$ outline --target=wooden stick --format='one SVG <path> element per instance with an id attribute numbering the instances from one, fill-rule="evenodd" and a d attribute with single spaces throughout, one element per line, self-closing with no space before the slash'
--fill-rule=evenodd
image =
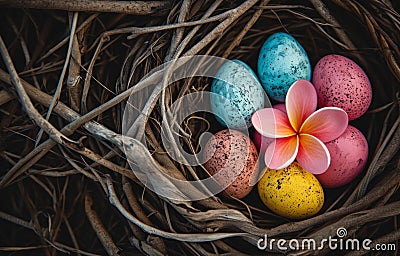
<path id="1" fill-rule="evenodd" d="M 41 57 L 39 58 L 38 62 L 39 62 L 47 58 L 51 55 L 53 54 L 68 42 L 70 34 L 62 40 L 56 45 L 53 47 L 45 54 Z M 90 23 L 94 20 L 99 16 L 99 13 L 95 13 L 95 14 L 90 15 L 85 21 L 81 23 L 79 27 L 76 29 L 76 33 L 81 33 L 85 30 L 86 30 Z"/>
<path id="2" fill-rule="evenodd" d="M 340 38 L 347 48 L 347 50 L 352 50 L 356 49 L 356 48 L 352 41 L 351 41 L 346 33 L 342 27 L 336 19 L 330 12 L 323 2 L 319 0 L 310 0 L 310 1 L 313 5 L 317 11 L 323 18 L 334 26 L 334 30 L 338 37 Z"/>
<path id="3" fill-rule="evenodd" d="M 364 224 L 368 222 L 376 221 L 382 219 L 399 215 L 400 213 L 400 201 L 397 201 L 383 206 L 377 207 L 372 208 L 367 210 L 356 212 L 352 214 L 346 216 L 332 224 L 321 229 L 314 233 L 311 237 L 318 241 L 322 240 L 322 239 L 328 237 L 325 235 L 336 230 L 341 227 L 345 227 L 350 229 L 352 227 L 356 227 Z"/>
<path id="4" fill-rule="evenodd" d="M 38 232 L 44 233 L 46 231 L 44 230 L 37 230 L 31 220 L 30 222 L 27 221 L 6 213 L 0 211 L 0 218 L 4 220 L 15 224 L 28 229 Z M 100 256 L 99 254 L 95 254 L 72 247 L 63 244 L 56 241 L 52 242 L 46 241 L 47 243 L 56 248 L 60 248 L 61 251 L 65 253 L 66 253 L 66 251 L 61 249 L 62 248 L 78 254 L 80 253 L 85 255 L 92 256 Z M 12 246 L 14 247 L 2 247 L 1 246 L 0 251 L 15 251 L 28 250 L 34 248 L 32 247 L 18 247 Z M 49 247 L 46 245 L 41 245 L 44 247 Z"/>
<path id="5" fill-rule="evenodd" d="M 80 111 L 80 99 L 82 87 L 81 79 L 80 74 L 81 65 L 82 65 L 80 46 L 77 36 L 73 38 L 71 53 L 71 60 L 69 66 L 69 72 L 67 80 L 67 86 L 69 97 L 71 108 L 75 111 L 79 113 Z"/>
<path id="6" fill-rule="evenodd" d="M 385 140 L 379 150 L 379 154 L 375 155 L 365 175 L 359 184 L 359 186 L 347 200 L 351 203 L 354 201 L 359 199 L 366 194 L 368 186 L 371 180 L 375 177 L 379 170 L 383 169 L 395 155 L 398 152 L 400 143 L 400 118 L 395 122 L 392 128 L 389 132 Z M 358 192 L 355 194 L 356 190 Z"/>
<path id="7" fill-rule="evenodd" d="M 211 41 L 215 40 L 218 36 L 222 35 L 225 30 L 234 22 L 241 16 L 258 2 L 257 0 L 248 0 L 239 6 L 234 9 L 231 10 L 232 14 L 228 17 L 222 22 L 217 26 L 200 41 L 184 54 L 183 56 L 192 56 L 196 54 L 202 49 L 208 45 Z"/>
<path id="8" fill-rule="evenodd" d="M 97 123 L 89 121 L 97 115 L 92 115 L 93 112 L 81 117 L 80 115 L 61 102 L 58 103 L 53 110 L 67 120 L 72 122 L 60 131 L 64 134 L 71 134 L 82 125 L 88 126 L 89 130 L 95 129 L 96 131 L 94 134 L 105 136 L 111 140 L 115 145 L 122 145 L 121 136 L 109 130 Z M 51 140 L 47 140 L 22 159 L 10 170 L 7 173 L 0 181 L 0 188 L 6 186 L 30 167 L 24 166 L 32 160 L 33 162 L 37 161 L 54 146 L 56 142 Z M 89 158 L 94 161 L 98 161 L 99 164 L 108 166 L 108 168 L 117 172 L 123 171 L 120 174 L 127 176 L 131 179 L 135 179 L 134 175 L 130 170 L 123 168 L 104 159 L 100 156 L 87 148 L 78 148 L 76 147 L 72 149 Z M 37 89 L 22 79 L 20 81 L 24 87 L 28 95 L 41 104 L 49 106 L 51 100 L 51 96 Z M 6 83 L 11 84 L 11 76 L 4 71 L 0 69 L 0 79 Z"/>
<path id="9" fill-rule="evenodd" d="M 78 12 L 75 12 L 73 16 L 73 20 L 72 22 L 70 36 L 70 40 L 67 53 L 62 71 L 57 86 L 47 113 L 45 118 L 47 122 L 48 121 L 50 117 L 54 107 L 57 103 L 61 94 L 64 78 L 67 71 L 67 70 L 71 56 L 74 38 L 76 37 L 75 34 L 77 24 L 78 16 Z M 43 129 L 40 129 L 37 135 L 35 143 L 35 147 L 37 147 L 41 139 L 43 131 Z"/>
<path id="10" fill-rule="evenodd" d="M 152 225 L 152 222 L 151 222 L 149 217 L 145 214 L 143 210 L 140 206 L 136 195 L 135 195 L 131 185 L 125 176 L 122 177 L 123 189 L 125 195 L 126 195 L 129 205 L 132 209 L 139 220 L 148 225 Z M 166 246 L 162 238 L 157 236 L 149 235 L 146 240 L 147 240 L 147 244 L 156 249 L 157 249 L 158 252 L 162 252 L 163 256 L 167 254 Z M 144 246 L 142 243 L 141 249 L 145 250 Z"/>
<path id="11" fill-rule="evenodd" d="M 225 51 L 222 57 L 225 58 L 227 58 L 234 48 L 238 46 L 244 37 L 250 29 L 256 22 L 259 18 L 263 12 L 263 9 L 257 9 L 251 19 L 249 20 L 243 29 L 239 34 L 233 41 L 230 45 Z M 260 6 L 265 6 L 268 4 L 269 0 L 263 0 L 260 4 Z"/>
<path id="12" fill-rule="evenodd" d="M 0 93 L 0 106 L 4 104 L 5 104 L 15 98 L 14 97 L 12 94 L 5 90 L 1 90 Z"/>
<path id="13" fill-rule="evenodd" d="M 223 233 L 187 233 L 177 233 L 167 232 L 154 227 L 148 225 L 139 220 L 130 213 L 123 207 L 116 194 L 114 188 L 113 184 L 109 176 L 106 180 L 108 189 L 109 199 L 110 203 L 117 208 L 120 213 L 127 219 L 139 227 L 147 233 L 179 241 L 196 242 L 207 242 L 226 238 L 243 236 L 247 236 L 249 234 L 239 232 Z"/>
<path id="14" fill-rule="evenodd" d="M 377 239 L 373 239 L 375 240 L 370 244 L 369 248 L 375 248 L 378 244 L 382 245 L 384 244 L 391 247 L 391 249 L 396 248 L 396 250 L 392 250 L 393 254 L 391 255 L 399 255 L 395 253 L 399 251 L 399 250 L 397 245 L 400 238 L 400 230 L 396 230 L 396 231 L 387 234 Z M 372 251 L 368 250 L 364 249 L 366 248 L 360 248 L 360 250 L 354 251 L 351 252 L 346 255 L 348 256 L 352 256 L 365 255 Z"/>
<path id="15" fill-rule="evenodd" d="M 170 61 L 175 52 L 177 48 L 177 46 L 181 41 L 183 37 L 184 32 L 184 28 L 182 26 L 181 28 L 177 28 L 172 37 L 172 38 L 169 50 L 166 58 L 165 59 L 166 61 Z M 186 22 L 185 21 L 187 16 L 190 10 L 190 0 L 184 0 L 181 6 L 181 7 L 178 18 L 178 23 Z"/>
<path id="16" fill-rule="evenodd" d="M 0 6 L 5 7 L 20 8 L 49 9 L 70 11 L 93 12 L 102 12 L 121 13 L 135 15 L 147 15 L 151 14 L 156 15 L 160 14 L 160 11 L 169 8 L 170 2 L 168 1 L 108 1 L 86 0 L 65 0 L 61 1 L 47 0 L 0 0 Z"/>
<path id="17" fill-rule="evenodd" d="M 113 241 L 111 236 L 110 235 L 107 231 L 100 219 L 97 213 L 92 209 L 93 201 L 90 195 L 86 194 L 85 197 L 85 211 L 88 218 L 92 227 L 103 246 L 106 250 L 109 256 L 110 255 L 119 255 L 119 250 Z"/>
<path id="18" fill-rule="evenodd" d="M 75 142 L 66 137 L 58 130 L 51 124 L 45 119 L 41 116 L 32 103 L 21 82 L 7 49 L 1 36 L 0 37 L 0 51 L 3 58 L 5 64 L 10 73 L 11 80 L 17 92 L 20 101 L 29 117 L 33 119 L 37 125 L 41 128 L 54 140 L 58 143 L 62 144 L 67 141 L 71 143 L 75 143 Z"/>
<path id="19" fill-rule="evenodd" d="M 24 220 L 9 214 L 0 211 L 0 218 L 2 219 L 10 222 L 28 229 L 35 230 L 35 229 L 34 225 L 30 222 Z"/>

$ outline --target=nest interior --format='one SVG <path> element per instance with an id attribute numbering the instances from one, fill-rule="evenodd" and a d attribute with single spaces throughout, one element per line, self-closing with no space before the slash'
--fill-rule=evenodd
<path id="1" fill-rule="evenodd" d="M 399 150 L 400 146 L 399 90 L 400 80 L 400 6 L 398 2 L 385 0 L 363 1 L 346 0 L 272 1 L 156 1 L 138 2 L 142 8 L 129 8 L 130 3 L 121 1 L 120 9 L 92 3 L 97 1 L 77 1 L 71 7 L 68 0 L 53 7 L 44 1 L 20 4 L 27 1 L 5 1 L 0 12 L 1 29 L 0 98 L 1 133 L 0 140 L 0 228 L 0 251 L 8 255 L 57 255 L 70 253 L 84 255 L 128 255 L 140 253 L 150 255 L 264 254 L 255 245 L 265 235 L 276 238 L 312 238 L 319 240 L 334 235 L 338 227 L 346 227 L 351 237 L 368 238 L 377 243 L 394 243 L 398 249 L 400 203 L 398 189 L 400 182 Z M 181 80 L 160 91 L 135 91 L 143 77 L 164 63 L 184 56 L 207 55 L 243 60 L 255 70 L 259 51 L 268 36 L 280 30 L 294 36 L 308 52 L 312 66 L 322 57 L 331 53 L 344 55 L 356 61 L 369 76 L 373 90 L 373 100 L 369 111 L 362 117 L 352 122 L 367 138 L 370 152 L 368 162 L 362 174 L 348 185 L 337 189 L 325 189 L 325 205 L 317 216 L 301 221 L 291 221 L 275 215 L 262 204 L 255 190 L 242 201 L 216 196 L 193 202 L 169 200 L 148 189 L 135 175 L 128 163 L 123 149 L 122 124 L 126 101 L 131 93 L 137 93 L 140 106 L 146 110 L 143 120 L 132 120 L 136 138 L 129 149 L 135 154 L 133 166 L 142 172 L 152 171 L 161 172 L 182 180 L 194 180 L 206 177 L 203 168 L 184 165 L 170 157 L 161 141 L 161 123 L 166 110 L 180 97 L 193 92 L 210 90 L 210 78 L 189 78 Z M 194 113 L 182 123 L 180 145 L 191 153 L 199 151 L 199 136 L 205 131 L 214 132 L 223 129 L 209 113 Z M 318 251 L 302 250 L 303 255 L 338 255 L 326 248 Z M 372 253 L 365 250 L 340 252 L 358 255 Z M 296 253 L 273 248 L 271 254 Z M 398 251 L 384 252 L 396 255 Z M 139 138 L 147 140 L 145 146 Z"/>

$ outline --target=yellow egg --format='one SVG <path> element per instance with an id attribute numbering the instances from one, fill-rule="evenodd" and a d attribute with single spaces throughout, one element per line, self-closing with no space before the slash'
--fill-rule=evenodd
<path id="1" fill-rule="evenodd" d="M 268 208 L 277 214 L 292 219 L 302 219 L 310 217 L 319 212 L 323 205 L 324 201 L 324 194 L 323 189 L 316 177 L 302 168 L 297 162 L 294 162 L 286 168 L 278 170 L 266 169 L 264 175 L 260 180 L 258 184 L 258 192 L 261 199 Z"/>

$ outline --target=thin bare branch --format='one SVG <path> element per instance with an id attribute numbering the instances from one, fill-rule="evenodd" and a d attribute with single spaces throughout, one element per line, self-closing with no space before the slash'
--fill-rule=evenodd
<path id="1" fill-rule="evenodd" d="M 52 100 L 45 118 L 47 120 L 49 120 L 50 116 L 55 105 L 58 101 L 60 97 L 63 85 L 64 79 L 68 66 L 71 56 L 73 46 L 74 38 L 76 37 L 75 33 L 77 24 L 78 16 L 78 12 L 74 12 L 73 19 L 71 27 L 70 38 L 70 42 L 69 42 L 67 54 L 65 62 L 60 76 L 56 90 L 53 96 Z M 42 129 L 38 131 L 37 137 L 35 143 L 35 147 L 37 146 L 41 139 L 43 131 L 43 129 Z"/>
<path id="2" fill-rule="evenodd" d="M 5 90 L 1 90 L 0 93 L 0 105 L 1 107 L 4 103 L 5 104 L 15 98 L 14 97 L 12 94 Z"/>
<path id="3" fill-rule="evenodd" d="M 150 226 L 142 222 L 135 217 L 126 210 L 121 203 L 118 198 L 115 192 L 114 187 L 110 178 L 107 178 L 106 181 L 108 189 L 110 203 L 116 207 L 123 216 L 133 223 L 138 226 L 146 232 L 150 234 L 161 236 L 166 238 L 173 239 L 180 241 L 195 242 L 204 242 L 217 240 L 231 237 L 246 236 L 246 233 L 207 233 L 187 234 L 166 232 Z"/>
<path id="4" fill-rule="evenodd" d="M 109 255 L 114 256 L 118 255 L 120 250 L 118 248 L 113 241 L 112 237 L 111 236 L 107 231 L 99 217 L 97 213 L 92 209 L 93 201 L 93 200 L 90 195 L 86 194 L 85 197 L 85 211 L 87 216 L 94 231 Z"/>
<path id="5" fill-rule="evenodd" d="M 0 6 L 4 7 L 21 8 L 46 9 L 85 12 L 101 12 L 122 13 L 136 15 L 150 15 L 148 14 L 157 15 L 161 11 L 166 10 L 170 5 L 170 1 L 112 1 L 102 0 L 101 2 L 94 0 L 65 0 L 61 1 L 43 0 L 0 0 Z"/>
<path id="6" fill-rule="evenodd" d="M 66 142 L 77 143 L 66 137 L 45 119 L 43 118 L 33 105 L 23 86 L 15 68 L 12 61 L 7 49 L 1 36 L 0 37 L 0 51 L 4 61 L 10 73 L 11 80 L 18 94 L 20 101 L 30 118 L 32 118 L 38 126 L 42 128 L 52 139 L 61 144 Z"/>

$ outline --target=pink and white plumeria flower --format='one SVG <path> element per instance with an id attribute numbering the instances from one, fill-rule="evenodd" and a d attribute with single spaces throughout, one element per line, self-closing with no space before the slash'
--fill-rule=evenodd
<path id="1" fill-rule="evenodd" d="M 275 139 L 268 147 L 265 153 L 265 164 L 271 169 L 281 169 L 287 167 L 295 160 L 306 170 L 314 174 L 320 174 L 326 171 L 330 164 L 330 155 L 328 150 L 324 143 L 331 141 L 339 137 L 345 130 L 348 124 L 348 117 L 346 112 L 340 108 L 334 107 L 326 107 L 317 110 L 317 95 L 314 87 L 308 80 L 299 80 L 290 87 L 286 96 L 286 113 L 280 110 L 272 108 L 266 108 L 256 111 L 252 117 L 252 122 L 255 129 L 263 136 Z"/>

